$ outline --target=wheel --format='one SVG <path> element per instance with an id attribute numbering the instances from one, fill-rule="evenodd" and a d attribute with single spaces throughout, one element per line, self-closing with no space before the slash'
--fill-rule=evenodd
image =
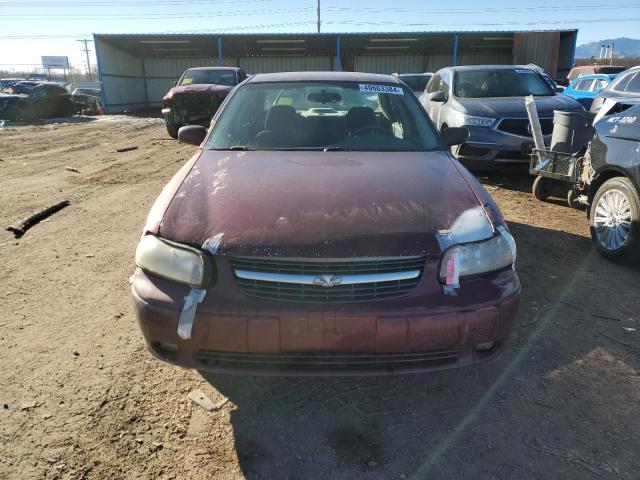
<path id="1" fill-rule="evenodd" d="M 532 188 L 532 192 L 535 198 L 541 201 L 545 201 L 549 197 L 550 193 L 550 187 L 551 187 L 549 179 L 541 176 L 537 176 L 533 183 Z"/>
<path id="2" fill-rule="evenodd" d="M 567 202 L 570 207 L 575 209 L 579 209 L 579 210 L 584 208 L 584 205 L 580 202 L 578 197 L 579 197 L 573 189 L 574 188 L 570 188 L 568 191 L 567 196 Z"/>
<path id="3" fill-rule="evenodd" d="M 640 196 L 631 181 L 624 177 L 616 177 L 608 180 L 597 190 L 590 207 L 590 229 L 593 242 L 601 255 L 611 260 L 621 262 L 640 260 Z"/>
<path id="4" fill-rule="evenodd" d="M 181 125 L 177 124 L 173 122 L 167 117 L 166 119 L 165 117 L 165 122 L 168 134 L 173 138 L 176 139 L 178 138 L 178 131 Z"/>

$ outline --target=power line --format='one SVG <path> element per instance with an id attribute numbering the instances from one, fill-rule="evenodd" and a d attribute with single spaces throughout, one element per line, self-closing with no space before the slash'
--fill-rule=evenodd
<path id="1" fill-rule="evenodd" d="M 446 27 L 465 27 L 459 32 L 470 31 L 475 27 L 525 26 L 530 27 L 564 24 L 590 24 L 624 22 L 640 22 L 640 17 L 627 18 L 584 19 L 557 20 L 522 22 L 515 21 L 507 22 L 477 22 L 443 23 L 439 21 L 435 22 L 419 22 L 367 21 L 353 21 L 323 20 L 324 25 L 357 26 L 389 26 L 412 27 L 431 27 L 435 26 Z M 308 21 L 281 23 L 227 27 L 212 29 L 148 32 L 138 33 L 134 35 L 150 35 L 211 34 L 226 32 L 259 30 L 264 29 L 316 25 L 317 21 Z M 0 40 L 7 39 L 44 39 L 57 38 L 62 39 L 66 38 L 93 37 L 92 33 L 78 33 L 74 34 L 44 34 L 22 35 L 0 35 Z M 291 32 L 295 33 L 306 33 L 304 32 Z"/>
<path id="2" fill-rule="evenodd" d="M 235 4 L 240 4 L 262 2 L 270 2 L 274 0 L 178 0 L 151 0 L 147 2 L 139 0 L 120 0 L 89 2 L 83 2 L 79 3 L 64 1 L 23 1 L 18 5 L 13 1 L 0 0 L 0 6 L 5 5 L 13 7 L 28 7 L 32 6 L 41 7 L 53 6 L 72 7 L 112 7 L 117 6 L 121 7 L 132 6 L 178 5 L 182 6 L 191 5 L 199 5 L 206 4 L 210 5 Z"/>
<path id="3" fill-rule="evenodd" d="M 526 26 L 531 27 L 565 24 L 570 24 L 574 25 L 579 24 L 611 23 L 620 22 L 636 22 L 640 21 L 640 17 L 629 18 L 629 17 L 623 18 L 593 19 L 576 19 L 522 22 L 524 21 L 490 22 L 472 22 L 444 23 L 440 21 L 432 22 L 419 22 L 421 23 L 409 22 L 379 21 L 331 21 L 333 20 L 324 21 L 325 24 L 338 25 L 377 26 L 391 26 L 428 27 L 439 26 L 454 27 L 463 25 L 465 27 L 486 27 L 509 26 Z"/>
<path id="4" fill-rule="evenodd" d="M 301 13 L 313 11 L 313 7 L 306 7 L 304 8 L 295 8 L 260 10 L 230 11 L 226 12 L 204 13 L 197 12 L 191 13 L 169 13 L 147 14 L 106 14 L 102 15 L 90 14 L 85 15 L 49 14 L 39 14 L 33 15 L 17 14 L 3 15 L 0 20 L 13 21 L 17 19 L 27 19 L 30 21 L 37 21 L 48 20 L 52 18 L 62 18 L 66 20 L 87 20 L 116 19 L 127 20 L 125 19 L 138 20 L 168 19 L 211 18 L 229 16 L 262 15 L 277 14 Z"/>
<path id="5" fill-rule="evenodd" d="M 439 14 L 489 14 L 502 13 L 545 12 L 571 11 L 582 10 L 591 10 L 596 6 L 582 5 L 576 5 L 574 6 L 548 6 L 526 7 L 483 8 L 482 10 L 461 8 L 443 9 L 435 9 L 421 10 L 417 9 L 379 8 L 374 7 L 365 9 L 361 8 L 334 6 L 325 7 L 325 11 L 364 13 L 405 14 L 424 14 L 428 15 Z M 608 4 L 606 8 L 640 8 L 640 3 L 634 3 L 632 4 Z"/>

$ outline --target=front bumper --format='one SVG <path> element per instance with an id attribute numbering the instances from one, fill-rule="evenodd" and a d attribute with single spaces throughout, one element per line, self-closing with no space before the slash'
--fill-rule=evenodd
<path id="1" fill-rule="evenodd" d="M 528 165 L 530 161 L 530 156 L 533 146 L 533 137 L 523 136 L 505 132 L 495 127 L 467 127 L 470 132 L 469 140 L 465 143 L 454 148 L 452 153 L 466 166 L 471 169 L 488 167 L 495 168 L 504 165 Z M 545 144 L 550 144 L 551 135 L 544 135 Z"/>
<path id="2" fill-rule="evenodd" d="M 137 319 L 148 348 L 159 359 L 179 366 L 225 373 L 288 375 L 353 375 L 422 372 L 466 366 L 495 357 L 506 344 L 517 308 L 520 290 L 519 279 L 513 270 L 503 271 L 462 285 L 456 296 L 441 294 L 442 302 L 423 303 L 430 285 L 421 285 L 415 295 L 402 299 L 346 305 L 316 306 L 270 302 L 245 297 L 241 302 L 229 302 L 214 293 L 214 289 L 233 290 L 236 286 L 228 284 L 212 287 L 196 312 L 191 339 L 183 340 L 177 334 L 177 325 L 184 296 L 188 289 L 148 275 L 138 269 L 132 278 L 132 289 Z M 494 341 L 494 347 L 486 351 L 477 351 L 476 345 Z M 483 294 L 478 294 L 489 282 L 492 286 Z M 224 281 L 226 275 L 220 271 L 218 284 Z"/>

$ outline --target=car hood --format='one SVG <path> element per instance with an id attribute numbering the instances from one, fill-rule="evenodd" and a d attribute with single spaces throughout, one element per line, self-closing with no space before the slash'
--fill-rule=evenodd
<path id="1" fill-rule="evenodd" d="M 204 150 L 166 209 L 158 230 L 159 236 L 182 243 L 200 245 L 210 238 L 220 241 L 219 253 L 232 255 L 342 258 L 347 257 L 424 255 L 441 253 L 437 233 L 461 225 L 468 227 L 480 219 L 485 232 L 492 229 L 476 195 L 446 152 L 437 152 L 236 152 Z"/>
<path id="2" fill-rule="evenodd" d="M 29 95 L 17 94 L 0 94 L 0 103 L 10 102 L 18 100 L 23 98 L 27 98 L 28 96 Z"/>
<path id="3" fill-rule="evenodd" d="M 164 98 L 170 98 L 175 95 L 183 94 L 198 95 L 217 95 L 223 97 L 227 95 L 231 91 L 233 87 L 214 84 L 191 84 L 193 85 L 179 86 L 175 86 L 171 88 Z"/>
<path id="4" fill-rule="evenodd" d="M 525 106 L 525 97 L 494 97 L 479 99 L 455 98 L 467 115 L 481 116 L 498 118 L 505 117 L 527 117 Z M 548 117 L 553 116 L 553 110 L 583 110 L 583 108 L 578 102 L 571 98 L 564 95 L 556 95 L 552 96 L 544 96 L 534 97 L 536 104 L 539 116 L 544 117 Z"/>

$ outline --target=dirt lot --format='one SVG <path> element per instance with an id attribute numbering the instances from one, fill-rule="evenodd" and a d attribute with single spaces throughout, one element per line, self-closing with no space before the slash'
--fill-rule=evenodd
<path id="1" fill-rule="evenodd" d="M 147 211 L 163 185 L 194 150 L 169 139 L 159 119 L 106 116 L 96 121 L 0 128 L 0 224 L 3 228 L 32 212 L 68 197 L 72 204 L 17 240 L 7 231 L 0 232 L 0 404 L 0 479 L 236 478 L 513 479 L 635 479 L 640 471 L 640 333 L 631 329 L 640 328 L 640 269 L 605 262 L 592 249 L 584 213 L 558 204 L 536 202 L 530 193 L 527 175 L 483 178 L 508 220 L 519 245 L 518 269 L 523 285 L 522 305 L 509 348 L 500 358 L 477 367 L 428 375 L 340 379 L 224 377 L 183 370 L 157 362 L 146 351 L 132 312 L 128 284 L 133 268 L 132 255 Z M 228 401 L 212 413 L 188 401 L 187 394 L 198 387 L 215 402 Z M 136 150 L 117 154 L 117 147 L 138 146 Z"/>

